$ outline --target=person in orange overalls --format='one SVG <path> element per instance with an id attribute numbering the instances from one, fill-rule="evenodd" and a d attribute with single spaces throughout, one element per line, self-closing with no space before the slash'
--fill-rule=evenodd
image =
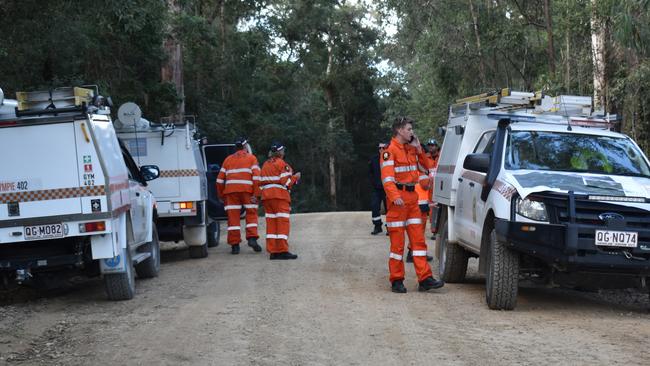
<path id="1" fill-rule="evenodd" d="M 434 143 L 437 148 L 437 142 L 432 138 L 427 143 L 427 145 L 421 145 L 425 153 L 427 162 L 426 165 L 432 168 L 424 174 L 428 174 L 430 180 L 422 180 L 420 184 L 416 185 L 416 191 L 418 194 L 418 205 L 422 214 L 423 225 L 422 226 L 423 235 L 426 239 L 426 223 L 429 219 L 430 212 L 432 212 L 433 201 L 432 200 L 432 192 L 433 186 L 432 173 L 437 166 L 437 162 L 438 156 L 437 149 L 432 146 Z M 411 248 L 410 247 L 406 258 L 406 262 L 410 263 L 413 261 Z M 427 261 L 430 262 L 434 257 L 427 255 Z M 424 169 L 420 167 L 420 171 L 424 173 Z"/>
<path id="2" fill-rule="evenodd" d="M 297 259 L 298 256 L 288 251 L 288 240 L 290 228 L 290 191 L 293 185 L 297 183 L 302 175 L 299 172 L 294 174 L 292 168 L 284 161 L 285 151 L 285 146 L 278 142 L 274 142 L 270 148 L 269 159 L 263 164 L 261 172 L 261 183 L 262 199 L 265 212 L 266 222 L 266 248 L 270 255 L 270 260 L 286 260 Z"/>
<path id="3" fill-rule="evenodd" d="M 406 293 L 407 290 L 403 283 L 405 275 L 403 258 L 405 241 L 404 234 L 408 234 L 409 244 L 413 251 L 413 262 L 419 283 L 418 291 L 426 291 L 442 287 L 444 282 L 433 278 L 432 272 L 427 260 L 427 248 L 422 229 L 422 217 L 418 204 L 418 197 L 414 187 L 421 182 L 425 184 L 429 179 L 428 174 L 423 174 L 417 166 L 422 165 L 426 170 L 431 168 L 419 141 L 413 132 L 413 120 L 403 117 L 395 119 L 392 127 L 393 137 L 389 145 L 380 158 L 383 185 L 386 193 L 388 205 L 386 219 L 390 240 L 389 269 L 390 274 L 391 290 L 397 293 Z"/>
<path id="4" fill-rule="evenodd" d="M 246 215 L 246 236 L 249 246 L 256 252 L 261 252 L 262 248 L 257 242 L 258 234 L 257 228 L 258 224 L 258 197 L 260 197 L 260 170 L 257 158 L 248 151 L 248 140 L 242 137 L 234 141 L 237 151 L 226 158 L 220 170 L 216 181 L 218 197 L 224 201 L 228 220 L 227 241 L 231 248 L 231 254 L 239 254 L 240 250 L 241 234 L 240 217 L 241 209 L 245 207 Z"/>
<path id="5" fill-rule="evenodd" d="M 433 162 L 432 168 L 429 175 L 430 177 L 430 191 L 429 189 L 430 197 L 430 210 L 429 214 L 430 218 L 430 230 L 432 234 L 431 239 L 434 240 L 436 239 L 437 227 L 437 220 L 438 216 L 436 213 L 437 205 L 434 198 L 434 180 L 437 169 L 440 151 L 440 148 L 437 142 L 433 137 L 427 143 L 427 154 Z"/>

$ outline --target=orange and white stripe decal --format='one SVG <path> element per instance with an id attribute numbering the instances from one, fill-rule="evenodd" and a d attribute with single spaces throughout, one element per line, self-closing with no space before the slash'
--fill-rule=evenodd
<path id="1" fill-rule="evenodd" d="M 507 200 L 509 201 L 513 198 L 512 197 L 516 192 L 516 188 L 512 186 L 509 184 L 497 179 L 494 184 L 492 188 L 492 190 L 493 190 L 497 192 L 501 195 Z"/>
<path id="2" fill-rule="evenodd" d="M 100 186 L 76 187 L 44 190 L 19 192 L 15 192 L 0 194 L 0 204 L 12 202 L 25 202 L 42 201 L 73 198 L 82 197 L 102 196 L 106 194 L 105 186 Z"/>
<path id="3" fill-rule="evenodd" d="M 198 170 L 186 169 L 182 169 L 180 170 L 161 170 L 160 172 L 160 176 L 161 178 L 182 177 L 186 177 L 199 176 L 199 174 Z"/>

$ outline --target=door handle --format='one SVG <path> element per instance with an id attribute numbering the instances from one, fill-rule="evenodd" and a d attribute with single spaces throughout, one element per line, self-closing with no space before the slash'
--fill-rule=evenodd
<path id="1" fill-rule="evenodd" d="M 463 182 L 463 179 L 459 177 L 458 180 L 458 182 Z"/>
<path id="2" fill-rule="evenodd" d="M 469 185 L 470 187 L 474 187 L 476 185 L 472 182 L 470 182 Z"/>

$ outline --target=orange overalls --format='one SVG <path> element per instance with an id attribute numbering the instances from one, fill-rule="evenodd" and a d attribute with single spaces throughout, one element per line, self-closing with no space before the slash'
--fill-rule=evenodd
<path id="1" fill-rule="evenodd" d="M 253 155 L 242 149 L 234 153 L 226 158 L 216 180 L 217 190 L 218 196 L 224 200 L 228 220 L 227 237 L 227 241 L 229 245 L 238 245 L 241 240 L 240 214 L 242 207 L 246 209 L 246 239 L 259 238 L 257 229 L 258 223 L 258 204 L 252 202 L 252 196 L 259 197 L 260 193 L 259 185 L 260 179 L 260 170 L 257 158 Z"/>
<path id="2" fill-rule="evenodd" d="M 296 183 L 297 179 L 293 174 L 292 168 L 280 157 L 272 157 L 263 164 L 261 175 L 261 188 L 263 204 L 265 210 L 266 226 L 266 249 L 270 254 L 288 252 L 288 239 L 290 228 L 290 189 Z"/>
<path id="3" fill-rule="evenodd" d="M 438 207 L 434 197 L 434 192 L 435 188 L 434 185 L 435 179 L 435 175 L 437 170 L 439 155 L 436 156 L 431 158 L 432 164 L 429 175 L 430 179 L 429 193 L 430 195 L 429 200 L 430 198 L 430 209 L 429 213 L 430 221 L 430 230 L 432 234 L 437 234 L 437 215 L 434 215 L 434 210 Z"/>
<path id="4" fill-rule="evenodd" d="M 426 224 L 429 214 L 430 193 L 430 189 L 424 188 L 419 184 L 415 185 L 415 190 L 418 196 L 418 205 L 421 215 L 422 221 L 422 225 L 421 229 L 424 237 L 425 236 Z M 425 212 L 424 207 L 427 207 Z"/>
<path id="5" fill-rule="evenodd" d="M 390 281 L 403 280 L 405 275 L 403 259 L 405 241 L 404 232 L 406 231 L 413 254 L 413 261 L 419 282 L 433 275 L 427 260 L 427 249 L 422 228 L 422 215 L 418 206 L 418 195 L 415 191 L 415 186 L 419 183 L 425 184 L 429 177 L 418 169 L 418 164 L 427 169 L 431 168 L 423 152 L 418 153 L 416 148 L 408 144 L 402 144 L 394 137 L 389 146 L 380 158 L 382 181 L 387 198 L 388 209 L 387 207 L 386 223 L 390 238 L 390 250 L 389 261 Z M 403 206 L 398 206 L 393 202 L 400 197 L 404 202 Z"/>

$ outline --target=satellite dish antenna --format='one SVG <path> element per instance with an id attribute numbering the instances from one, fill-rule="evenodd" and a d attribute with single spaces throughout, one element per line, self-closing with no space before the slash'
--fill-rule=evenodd
<path id="1" fill-rule="evenodd" d="M 135 126 L 140 121 L 142 114 L 140 107 L 136 103 L 128 102 L 121 105 L 118 110 L 117 114 L 119 120 L 124 127 L 130 127 Z"/>

